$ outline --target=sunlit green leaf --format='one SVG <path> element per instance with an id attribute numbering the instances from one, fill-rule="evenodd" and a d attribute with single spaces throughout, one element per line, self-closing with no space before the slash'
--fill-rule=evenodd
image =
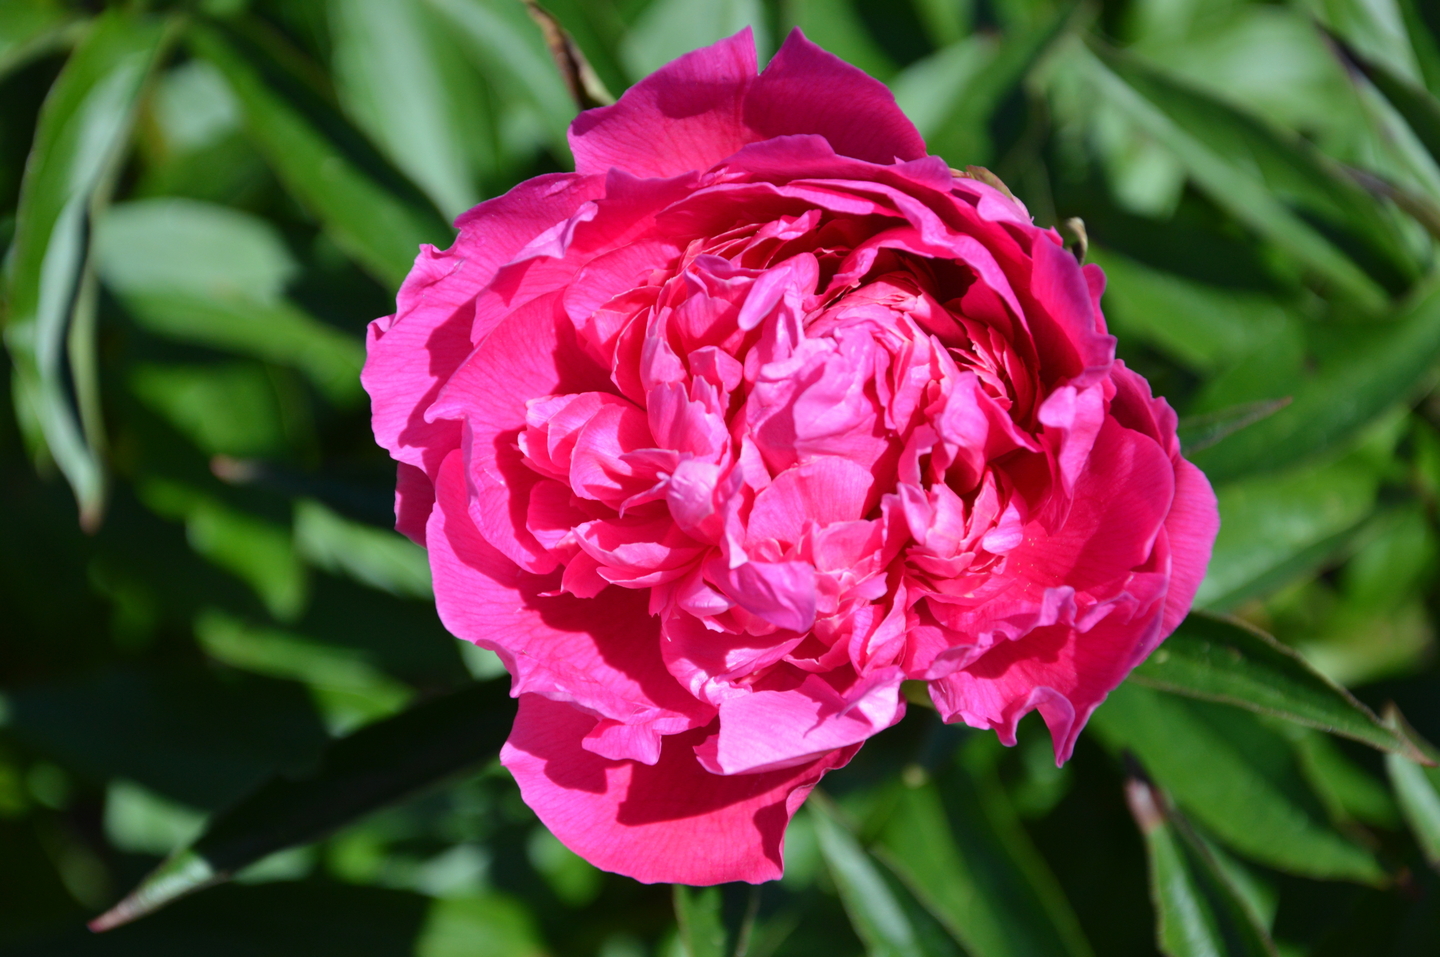
<path id="1" fill-rule="evenodd" d="M 509 0 L 426 0 L 453 30 L 455 39 L 496 89 L 501 108 L 510 110 L 512 118 L 523 118 L 516 110 L 522 104 L 528 105 L 537 118 L 544 139 L 553 155 L 564 164 L 569 161 L 569 149 L 565 134 L 576 108 L 536 26 L 525 13 L 523 4 Z"/>
<path id="2" fill-rule="evenodd" d="M 329 0 L 334 47 L 332 59 L 340 101 L 357 124 L 368 131 L 393 162 L 423 188 L 438 208 L 452 218 L 477 203 L 475 150 L 466 140 L 486 139 L 484 94 L 477 77 L 423 3 L 408 0 Z M 478 152 L 493 151 L 493 143 L 480 143 Z"/>
<path id="3" fill-rule="evenodd" d="M 66 42 L 76 31 L 71 28 L 74 21 L 74 14 L 59 3 L 51 0 L 11 0 L 0 7 L 0 78 L 32 59 Z"/>
<path id="4" fill-rule="evenodd" d="M 138 99 L 168 34 L 164 21 L 136 17 L 116 10 L 99 18 L 79 44 L 47 97 L 38 124 L 17 211 L 15 238 L 7 256 L 5 339 L 15 363 L 14 387 L 20 404 L 39 427 L 31 442 L 44 445 L 68 480 L 80 505 L 82 525 L 97 525 L 103 505 L 105 484 L 94 333 L 96 303 L 89 263 L 89 226 L 108 200 L 111 181 L 126 146 Z M 73 399 L 66 381 L 73 382 Z"/>
<path id="5" fill-rule="evenodd" d="M 397 179 L 379 180 L 370 170 L 379 166 L 337 117 L 330 117 L 324 127 L 305 111 L 324 114 L 324 104 L 304 96 L 303 86 L 287 79 L 281 67 L 252 43 L 213 27 L 195 26 L 188 35 L 195 51 L 219 68 L 241 104 L 248 132 L 290 192 L 317 216 L 338 244 L 386 285 L 395 288 L 409 271 L 421 242 L 447 245 L 451 230 L 421 201 L 417 203 Z"/>
<path id="6" fill-rule="evenodd" d="M 1322 806 L 1305 785 L 1288 744 L 1247 711 L 1184 699 L 1128 682 L 1117 688 L 1091 718 L 1092 726 L 1114 750 L 1130 749 L 1180 806 L 1229 847 L 1251 859 L 1288 872 L 1324 879 L 1343 879 L 1380 885 L 1386 876 L 1371 854 L 1329 828 Z"/>
<path id="7" fill-rule="evenodd" d="M 1440 351 L 1440 286 L 1426 282 L 1399 311 L 1394 321 L 1377 327 L 1346 358 L 1303 384 L 1288 407 L 1196 454 L 1194 460 L 1216 484 L 1254 472 L 1279 469 L 1339 445 L 1397 403 L 1413 395 L 1423 385 Z"/>
<path id="8" fill-rule="evenodd" d="M 1264 633 L 1237 620 L 1214 617 L 1196 612 L 1187 617 L 1173 634 L 1132 673 L 1131 680 L 1147 686 L 1208 701 L 1220 702 L 1347 737 L 1384 751 L 1420 758 L 1423 753 L 1404 735 L 1382 723 L 1377 716 L 1345 690 L 1314 671 L 1299 655 Z"/>
<path id="9" fill-rule="evenodd" d="M 488 894 L 482 897 L 455 897 L 437 900 L 432 904 L 414 951 L 416 957 L 542 957 L 547 951 L 524 902 L 504 895 Z"/>
<path id="10" fill-rule="evenodd" d="M 870 957 L 923 957 L 926 953 L 904 908 L 885 879 L 880 867 L 839 819 L 837 810 L 820 795 L 812 795 L 810 801 L 820 849 L 856 932 L 865 943 Z"/>
<path id="11" fill-rule="evenodd" d="M 1166 957 L 1274 957 L 1276 950 L 1265 928 L 1258 922 L 1244 898 L 1206 848 L 1182 821 L 1173 820 L 1162 795 L 1146 782 L 1132 777 L 1126 784 L 1126 795 L 1132 812 L 1145 840 L 1150 865 L 1151 893 L 1156 912 L 1156 943 Z"/>
<path id="12" fill-rule="evenodd" d="M 1323 548 L 1340 544 L 1338 537 L 1356 527 L 1373 509 L 1379 477 L 1367 463 L 1354 455 L 1321 469 L 1293 469 L 1283 474 L 1254 476 L 1217 487 L 1222 522 L 1209 569 L 1195 602 L 1202 607 L 1225 610 L 1254 595 L 1260 587 L 1272 588 L 1285 582 L 1272 580 L 1276 572 L 1287 570 L 1289 562 L 1313 548 L 1323 549 L 1317 560 L 1324 560 Z M 1258 430 L 1287 412 L 1287 407 L 1220 442 L 1237 440 L 1250 430 Z M 1212 449 L 1202 449 L 1193 454 L 1197 459 Z"/>
<path id="13" fill-rule="evenodd" d="M 620 47 L 620 55 L 632 78 L 642 78 L 684 53 L 709 45 L 748 26 L 754 31 L 756 46 L 762 63 L 767 59 L 771 48 L 763 7 L 759 0 L 657 0 L 647 7 L 640 18 L 627 33 Z"/>
<path id="14" fill-rule="evenodd" d="M 1424 767 L 1400 755 L 1387 755 L 1386 766 L 1390 780 L 1403 815 L 1427 859 L 1433 867 L 1440 868 L 1440 769 Z"/>
<path id="15" fill-rule="evenodd" d="M 343 825 L 495 755 L 508 732 L 513 715 L 504 684 L 492 681 L 430 700 L 396 716 L 365 727 L 328 747 L 317 770 L 304 777 L 275 777 L 239 803 L 213 818 L 196 844 L 175 854 L 116 906 L 91 925 L 102 931 L 135 920 L 185 895 L 223 881 L 247 865 L 280 850 L 317 840 Z"/>
<path id="16" fill-rule="evenodd" d="M 1070 60 L 1108 103 L 1120 110 L 1186 165 L 1188 173 L 1216 204 L 1274 243 L 1363 307 L 1378 312 L 1386 306 L 1389 298 L 1377 282 L 1281 201 L 1263 177 L 1272 174 L 1284 186 L 1350 227 L 1358 229 L 1386 253 L 1385 265 L 1413 277 L 1415 266 L 1408 264 L 1388 234 L 1377 235 L 1378 207 L 1360 188 L 1331 174 L 1321 159 L 1297 145 L 1280 140 L 1262 123 L 1200 93 L 1185 89 L 1121 54 L 1103 53 L 1099 57 L 1075 46 Z M 1240 166 L 1239 156 L 1244 156 L 1255 166 Z"/>
<path id="17" fill-rule="evenodd" d="M 401 596 L 429 599 L 432 595 L 430 570 L 425 550 L 392 530 L 373 527 L 349 520 L 313 500 L 301 500 L 296 506 L 294 525 L 295 541 L 301 555 L 317 566 L 333 572 L 346 574 L 370 586 Z"/>
<path id="18" fill-rule="evenodd" d="M 253 627 L 223 612 L 211 608 L 200 615 L 195 624 L 195 635 L 202 649 L 214 659 L 238 669 L 264 675 L 303 681 L 309 685 L 332 733 L 343 733 L 360 725 L 392 715 L 402 709 L 414 696 L 410 689 L 376 669 L 365 654 L 355 649 L 323 644 L 277 630 Z"/>

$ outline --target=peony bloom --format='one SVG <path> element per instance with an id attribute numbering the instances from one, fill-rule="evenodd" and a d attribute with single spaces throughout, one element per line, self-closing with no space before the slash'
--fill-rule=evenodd
<path id="1" fill-rule="evenodd" d="M 564 843 L 600 867 L 652 882 L 764 881 L 781 875 L 783 830 L 811 787 L 904 713 L 901 681 L 924 680 L 941 715 L 1013 740 L 1018 719 L 1038 708 L 1064 761 L 1092 710 L 1183 618 L 1204 572 L 1219 519 L 1207 479 L 1180 456 L 1172 410 L 1116 358 L 1099 309 L 1102 271 L 1078 265 L 1055 232 L 1035 227 L 1020 202 L 933 157 L 883 85 L 793 33 L 762 75 L 748 31 L 670 63 L 611 106 L 580 114 L 569 131 L 578 171 L 537 177 L 463 215 L 451 249 L 423 248 L 392 315 L 371 324 L 365 373 L 377 439 L 398 460 L 397 527 L 429 550 L 439 614 L 453 634 L 497 652 L 512 675 L 519 713 L 502 757 L 534 811 Z"/>

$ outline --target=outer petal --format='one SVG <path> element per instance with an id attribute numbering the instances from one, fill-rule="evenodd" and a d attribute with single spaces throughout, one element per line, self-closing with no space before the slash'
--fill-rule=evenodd
<path id="1" fill-rule="evenodd" d="M 1176 463 L 1176 481 L 1175 501 L 1165 523 L 1171 550 L 1171 579 L 1165 607 L 1163 633 L 1166 637 L 1175 630 L 1188 612 L 1207 568 L 1220 523 L 1217 500 L 1208 480 L 1200 470 L 1187 461 L 1180 459 Z"/>
<path id="2" fill-rule="evenodd" d="M 692 170 L 706 170 L 757 137 L 742 122 L 744 94 L 757 73 L 756 52 L 749 27 L 711 46 L 687 53 L 634 85 L 613 105 L 581 113 L 570 126 L 569 139 L 579 173 L 602 173 L 614 166 L 641 177 L 666 177 Z"/>
<path id="3" fill-rule="evenodd" d="M 884 165 L 923 158 L 927 151 L 922 137 L 896 103 L 887 86 L 806 39 L 798 27 L 792 31 L 745 99 L 744 123 L 756 132 L 756 140 L 791 134 L 818 134 L 826 138 L 838 154 Z"/>
<path id="4" fill-rule="evenodd" d="M 648 614 L 644 592 L 609 587 L 590 600 L 556 594 L 559 575 L 540 576 L 524 573 L 483 539 L 469 518 L 461 454 L 455 451 L 446 460 L 439 474 L 437 505 L 430 519 L 428 537 L 437 608 L 445 627 L 457 636 L 496 651 L 514 677 L 513 693 L 532 692 L 575 704 L 594 714 L 629 724 L 656 724 L 660 733 L 671 733 L 709 721 L 714 709 L 694 699 L 669 674 L 660 655 L 658 621 Z"/>
<path id="5" fill-rule="evenodd" d="M 461 233 L 447 251 L 424 245 L 398 295 L 396 315 L 371 322 L 367 337 L 367 360 L 360 379 L 372 398 L 372 423 L 377 442 L 399 460 L 425 469 L 432 475 L 447 452 L 458 446 L 460 431 L 455 422 L 426 422 L 423 413 L 472 349 L 473 300 L 500 267 L 540 233 L 571 215 L 581 204 L 602 192 L 604 180 L 571 174 L 551 174 L 526 181 L 504 195 L 480 204 L 456 221 Z"/>
<path id="6" fill-rule="evenodd" d="M 665 738 L 658 762 L 654 766 L 605 759 L 580 746 L 596 720 L 567 705 L 529 694 L 521 696 L 514 728 L 500 759 L 516 778 L 525 801 L 563 843 L 595 865 L 648 883 L 665 882 L 706 885 L 735 881 L 758 883 L 780 877 L 783 870 L 783 837 L 790 818 L 825 772 L 844 765 L 859 745 L 838 750 L 802 766 L 764 773 L 723 776 L 710 774 L 698 763 L 693 749 L 714 729 L 701 729 Z"/>

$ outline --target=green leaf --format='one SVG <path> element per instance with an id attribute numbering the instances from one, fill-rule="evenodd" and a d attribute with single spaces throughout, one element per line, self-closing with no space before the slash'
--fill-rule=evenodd
<path id="1" fill-rule="evenodd" d="M 493 758 L 509 731 L 513 716 L 504 682 L 488 682 L 430 700 L 396 716 L 367 726 L 329 745 L 314 772 L 304 777 L 275 777 L 235 805 L 214 818 L 196 843 L 172 856 L 115 907 L 91 923 L 92 930 L 106 930 L 133 921 L 189 893 L 225 881 L 241 869 L 277 851 L 318 840 L 342 826 L 454 774 Z"/>
<path id="2" fill-rule="evenodd" d="M 400 711 L 413 698 L 412 690 L 377 669 L 363 651 L 317 642 L 272 629 L 252 627 L 237 618 L 212 608 L 200 614 L 194 626 L 199 645 L 210 657 L 239 670 L 275 677 L 302 681 L 309 685 L 332 733 L 340 734 Z"/>
<path id="3" fill-rule="evenodd" d="M 1156 943 L 1166 957 L 1275 957 L 1276 951 L 1265 927 L 1259 923 L 1243 895 L 1204 844 L 1183 821 L 1166 808 L 1163 795 L 1146 782 L 1133 776 L 1126 784 L 1127 801 L 1145 840 L 1150 869 L 1151 898 L 1156 912 Z"/>
<path id="4" fill-rule="evenodd" d="M 105 284 L 119 295 L 173 292 L 227 300 L 270 304 L 282 301 L 285 288 L 300 270 L 278 230 L 268 221 L 237 209 L 184 198 L 162 197 L 121 203 L 111 206 L 96 224 L 94 242 L 97 267 Z"/>
<path id="5" fill-rule="evenodd" d="M 822 794 L 815 792 L 809 800 L 820 850 L 856 933 L 866 945 L 869 957 L 926 957 L 919 936 L 903 905 L 884 877 L 881 869 L 839 818 L 839 812 Z"/>
<path id="6" fill-rule="evenodd" d="M 425 550 L 395 531 L 363 524 L 346 519 L 315 500 L 300 500 L 295 507 L 294 536 L 299 553 L 316 566 L 335 573 L 343 573 L 363 583 L 398 596 L 432 599 L 431 574 Z"/>
<path id="7" fill-rule="evenodd" d="M 673 904 L 679 932 L 680 946 L 685 957 L 726 957 L 726 934 L 722 915 L 723 903 L 720 887 L 693 888 L 677 884 L 673 886 Z"/>
<path id="8" fill-rule="evenodd" d="M 111 179 L 125 152 L 139 96 L 169 34 L 163 21 L 134 17 L 114 9 L 97 20 L 79 44 L 44 101 L 21 188 L 14 240 L 7 257 L 5 339 L 14 360 L 17 403 L 39 427 L 31 442 L 46 448 L 74 490 L 80 509 L 82 526 L 96 527 L 103 509 L 105 485 L 94 335 L 96 301 L 90 269 L 89 229 L 108 200 Z M 66 381 L 74 382 L 73 401 Z"/>
<path id="9" fill-rule="evenodd" d="M 484 95 L 477 76 L 423 3 L 406 0 L 331 0 L 328 4 L 333 40 L 332 61 L 339 101 L 356 123 L 367 131 L 397 167 L 409 175 L 447 216 L 452 218 L 479 202 L 475 155 L 494 151 L 483 122 L 486 113 Z"/>
<path id="10" fill-rule="evenodd" d="M 1380 248 L 1381 264 L 1403 279 L 1413 278 L 1418 270 L 1404 255 L 1398 241 L 1376 223 L 1384 222 L 1381 207 L 1356 185 L 1333 173 L 1319 153 L 1281 138 L 1261 122 L 1207 96 L 1178 85 L 1128 56 L 1108 51 L 1092 53 L 1076 45 L 1072 59 L 1100 97 L 1124 113 L 1184 164 L 1191 178 L 1217 205 L 1275 244 L 1362 308 L 1375 312 L 1385 309 L 1389 297 L 1378 283 L 1345 254 L 1284 204 L 1276 192 L 1283 189 L 1312 210 L 1364 238 L 1367 248 Z"/>
<path id="11" fill-rule="evenodd" d="M 1290 403 L 1290 399 L 1286 397 L 1280 399 L 1262 400 L 1228 408 L 1216 412 L 1187 417 L 1179 420 L 1177 432 L 1184 453 L 1188 455 L 1212 445 L 1229 435 L 1272 415 Z"/>
<path id="12" fill-rule="evenodd" d="M 1074 27 L 1077 18 L 1086 14 L 1081 8 L 1062 6 L 1053 13 L 1041 18 L 1033 26 L 1008 30 L 998 44 L 987 44 L 982 68 L 973 71 L 951 66 L 948 86 L 933 88 L 930 94 L 945 105 L 937 111 L 944 116 L 927 139 L 930 152 L 945 157 L 954 166 L 983 165 L 997 161 L 990 128 L 998 110 L 1017 90 L 1043 56 Z"/>
<path id="13" fill-rule="evenodd" d="M 933 782 L 917 767 L 910 769 L 894 787 L 893 798 L 880 819 L 866 824 L 876 835 L 875 853 L 972 957 L 1010 957 L 1014 955 L 1088 955 L 1092 952 L 1057 883 L 1031 843 L 995 772 L 998 742 L 976 737 L 967 742 L 958 761 L 937 771 Z"/>
<path id="14" fill-rule="evenodd" d="M 1386 876 L 1370 853 L 1341 837 L 1328 825 L 1323 807 L 1307 787 L 1289 743 L 1246 711 L 1165 694 L 1128 681 L 1116 689 L 1091 718 L 1091 725 L 1114 751 L 1130 750 L 1140 759 L 1152 777 L 1172 795 L 1180 807 L 1231 848 L 1250 859 L 1287 872 L 1322 879 L 1344 879 L 1379 886 Z"/>
<path id="15" fill-rule="evenodd" d="M 425 923 L 414 949 L 415 957 L 544 957 L 547 951 L 530 912 L 523 901 L 494 893 L 481 896 L 442 898 L 432 903 Z"/>
<path id="16" fill-rule="evenodd" d="M 1404 734 L 1386 725 L 1360 701 L 1310 667 L 1300 655 L 1263 632 L 1237 620 L 1192 612 L 1172 635 L 1133 672 L 1130 680 L 1146 686 L 1207 701 L 1224 703 L 1359 741 L 1379 750 L 1425 761 L 1424 752 Z"/>
<path id="17" fill-rule="evenodd" d="M 291 194 L 320 220 L 337 244 L 390 289 L 397 288 L 409 270 L 422 242 L 446 245 L 453 234 L 431 207 L 397 176 L 364 145 L 363 139 L 252 41 L 213 26 L 197 25 L 188 34 L 195 53 L 213 63 L 227 80 L 240 103 L 249 135 Z"/>
<path id="18" fill-rule="evenodd" d="M 452 29 L 456 40 L 498 91 L 503 102 L 512 107 L 525 102 L 537 116 L 551 152 L 563 166 L 569 166 L 571 159 L 565 131 L 576 114 L 576 107 L 536 26 L 525 13 L 523 4 L 509 0 L 426 0 Z"/>
<path id="19" fill-rule="evenodd" d="M 638 80 L 683 54 L 714 43 L 748 26 L 752 28 L 761 63 L 768 58 L 771 48 L 764 10 L 759 0 L 657 0 L 647 7 L 622 40 L 619 50 L 620 56 L 631 77 Z"/>
<path id="20" fill-rule="evenodd" d="M 1342 444 L 1397 403 L 1406 400 L 1424 386 L 1440 352 L 1440 284 L 1432 280 L 1423 284 L 1398 311 L 1395 320 L 1375 327 L 1345 358 L 1297 388 L 1293 403 L 1265 420 L 1233 434 L 1213 446 L 1196 453 L 1192 460 L 1217 484 L 1255 472 L 1279 469 Z"/>
<path id="21" fill-rule="evenodd" d="M 74 37 L 76 21 L 74 13 L 57 3 L 46 0 L 11 0 L 0 7 L 0 79 L 35 58 L 62 45 Z"/>
<path id="22" fill-rule="evenodd" d="M 130 375 L 130 389 L 143 403 L 166 419 L 205 453 L 242 457 L 276 454 L 284 447 L 284 427 L 274 385 L 266 369 L 254 362 L 184 366 L 148 364 L 138 365 Z"/>
<path id="23" fill-rule="evenodd" d="M 138 489 L 142 500 L 156 514 L 185 522 L 187 540 L 194 551 L 243 580 L 250 586 L 275 618 L 284 621 L 294 620 L 303 611 L 308 591 L 306 570 L 297 553 L 288 530 L 273 523 L 233 508 L 189 487 L 164 480 L 150 479 Z"/>
<path id="24" fill-rule="evenodd" d="M 1395 801 L 1383 783 L 1346 757 L 1331 739 L 1324 735 L 1298 729 L 1294 741 L 1302 769 L 1308 781 L 1325 804 L 1332 820 L 1338 824 L 1362 823 L 1393 830 L 1399 826 L 1400 818 Z"/>
<path id="25" fill-rule="evenodd" d="M 1430 865 L 1440 870 L 1440 769 L 1424 767 L 1399 755 L 1391 754 L 1386 757 L 1386 768 L 1402 813 Z"/>
<path id="26" fill-rule="evenodd" d="M 1394 69 L 1390 61 L 1366 56 L 1348 45 L 1341 46 L 1349 61 L 1359 68 L 1404 119 L 1412 131 L 1436 161 L 1440 163 L 1440 101 L 1412 77 Z"/>
<path id="27" fill-rule="evenodd" d="M 1275 580 L 1278 573 L 1307 571 L 1306 567 L 1293 568 L 1294 561 L 1315 549 L 1321 561 L 1373 511 L 1379 477 L 1373 467 L 1356 454 L 1321 469 L 1293 469 L 1285 473 L 1260 475 L 1217 486 L 1221 523 L 1207 575 L 1195 599 L 1200 607 L 1225 611 L 1260 593 L 1286 583 Z M 1259 430 L 1275 415 L 1250 427 Z"/>

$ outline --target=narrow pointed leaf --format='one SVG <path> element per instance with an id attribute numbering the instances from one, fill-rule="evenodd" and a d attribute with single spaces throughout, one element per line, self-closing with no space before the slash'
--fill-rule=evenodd
<path id="1" fill-rule="evenodd" d="M 390 159 L 424 190 L 436 206 L 452 218 L 479 202 L 475 167 L 466 139 L 473 139 L 486 112 L 480 81 L 422 3 L 411 0 L 332 0 L 328 3 L 334 48 L 332 56 L 339 99 L 350 117 L 366 130 Z"/>
<path id="2" fill-rule="evenodd" d="M 1078 49 L 1075 55 L 1097 91 L 1183 163 L 1192 179 L 1217 205 L 1266 238 L 1363 308 L 1378 312 L 1386 307 L 1389 296 L 1375 279 L 1279 199 L 1274 190 L 1284 184 L 1346 227 L 1364 231 L 1367 249 L 1380 246 L 1385 254 L 1381 261 L 1394 278 L 1411 278 L 1416 270 L 1370 220 L 1380 220 L 1381 208 L 1353 183 L 1347 185 L 1360 196 L 1350 196 L 1343 187 L 1317 186 L 1307 163 L 1288 155 L 1266 127 L 1221 103 L 1170 82 L 1126 55 Z M 1240 166 L 1235 157 L 1245 154 L 1264 170 L 1280 174 L 1284 183 L 1271 184 L 1250 167 Z"/>
<path id="3" fill-rule="evenodd" d="M 1172 819 L 1173 813 L 1165 807 L 1163 796 L 1147 782 L 1133 777 L 1126 784 L 1127 801 L 1145 840 L 1150 869 L 1151 894 L 1156 913 L 1156 944 L 1167 957 L 1275 957 L 1275 948 L 1265 928 L 1259 924 L 1243 897 L 1205 847 L 1181 820 Z"/>
<path id="4" fill-rule="evenodd" d="M 881 868 L 839 818 L 837 810 L 819 793 L 810 798 L 820 850 L 856 932 L 865 943 L 870 957 L 926 957 L 920 938 L 903 905 L 885 879 Z"/>
<path id="5" fill-rule="evenodd" d="M 1434 867 L 1440 868 L 1440 773 L 1433 768 L 1427 768 L 1393 753 L 1386 758 L 1386 767 L 1403 815 L 1429 863 Z"/>
<path id="6" fill-rule="evenodd" d="M 1063 955 L 1087 957 L 1092 951 L 1053 876 L 1031 843 L 997 777 L 993 764 L 999 743 L 976 738 L 966 746 L 959 761 L 936 771 L 933 782 L 897 784 L 893 805 L 878 826 L 875 852 L 925 907 L 974 957 L 1019 957 L 1023 955 Z"/>
<path id="7" fill-rule="evenodd" d="M 397 288 L 410 269 L 421 243 L 448 244 L 452 231 L 418 191 L 390 168 L 334 110 L 292 77 L 254 41 L 214 26 L 198 25 L 189 32 L 194 51 L 218 67 L 240 103 L 248 133 L 290 193 L 319 219 L 336 243 L 387 287 Z"/>
<path id="8" fill-rule="evenodd" d="M 577 110 L 564 80 L 557 70 L 538 27 L 526 13 L 523 6 L 510 0 L 426 0 L 446 22 L 472 61 L 502 94 L 528 100 L 542 119 L 552 153 L 564 164 L 570 160 L 566 131 Z"/>
<path id="9" fill-rule="evenodd" d="M 185 895 L 220 882 L 272 853 L 318 840 L 341 827 L 414 792 L 496 756 L 514 718 L 504 682 L 476 684 L 419 705 L 396 716 L 367 726 L 329 745 L 314 773 L 304 777 L 275 777 L 229 809 L 216 816 L 193 846 L 177 852 L 115 907 L 91 923 L 94 930 L 106 930 L 137 919 Z"/>
<path id="10" fill-rule="evenodd" d="M 1252 473 L 1279 469 L 1341 444 L 1398 402 L 1403 401 L 1423 387 L 1440 353 L 1440 283 L 1425 281 L 1390 322 L 1376 325 L 1367 342 L 1354 350 L 1345 360 L 1317 375 L 1295 391 L 1293 402 L 1269 417 L 1195 453 L 1192 460 L 1217 484 Z"/>
<path id="11" fill-rule="evenodd" d="M 1184 453 L 1188 455 L 1215 444 L 1227 436 L 1272 415 L 1290 403 L 1291 399 L 1287 397 L 1278 399 L 1257 401 L 1201 415 L 1180 419 L 1178 433 Z"/>
<path id="12" fill-rule="evenodd" d="M 1323 804 L 1308 786 L 1290 743 L 1248 712 L 1201 701 L 1191 701 L 1128 682 L 1118 687 L 1092 716 L 1090 725 L 1114 752 L 1130 751 L 1139 758 L 1154 781 L 1172 795 L 1178 806 L 1229 848 L 1250 859 L 1290 873 L 1322 879 L 1341 879 L 1379 886 L 1387 877 L 1371 853 L 1341 836 L 1330 824 Z"/>
<path id="13" fill-rule="evenodd" d="M 1300 655 L 1261 631 L 1237 620 L 1193 612 L 1165 642 L 1132 673 L 1131 680 L 1146 686 L 1199 699 L 1224 703 L 1356 740 L 1382 751 L 1400 754 L 1413 760 L 1428 761 L 1421 749 L 1405 735 L 1387 725 L 1354 696 L 1310 667 Z"/>
<path id="14" fill-rule="evenodd" d="M 47 450 L 72 487 L 80 507 L 82 525 L 93 528 L 102 513 L 105 478 L 101 453 L 93 319 L 95 305 L 90 259 L 90 224 L 108 199 L 109 182 L 126 149 L 138 99 L 168 36 L 165 21 L 134 17 L 115 10 L 98 19 L 78 45 L 43 105 L 18 204 L 15 237 L 7 259 L 5 339 L 14 360 L 16 396 L 40 428 L 30 439 Z"/>

